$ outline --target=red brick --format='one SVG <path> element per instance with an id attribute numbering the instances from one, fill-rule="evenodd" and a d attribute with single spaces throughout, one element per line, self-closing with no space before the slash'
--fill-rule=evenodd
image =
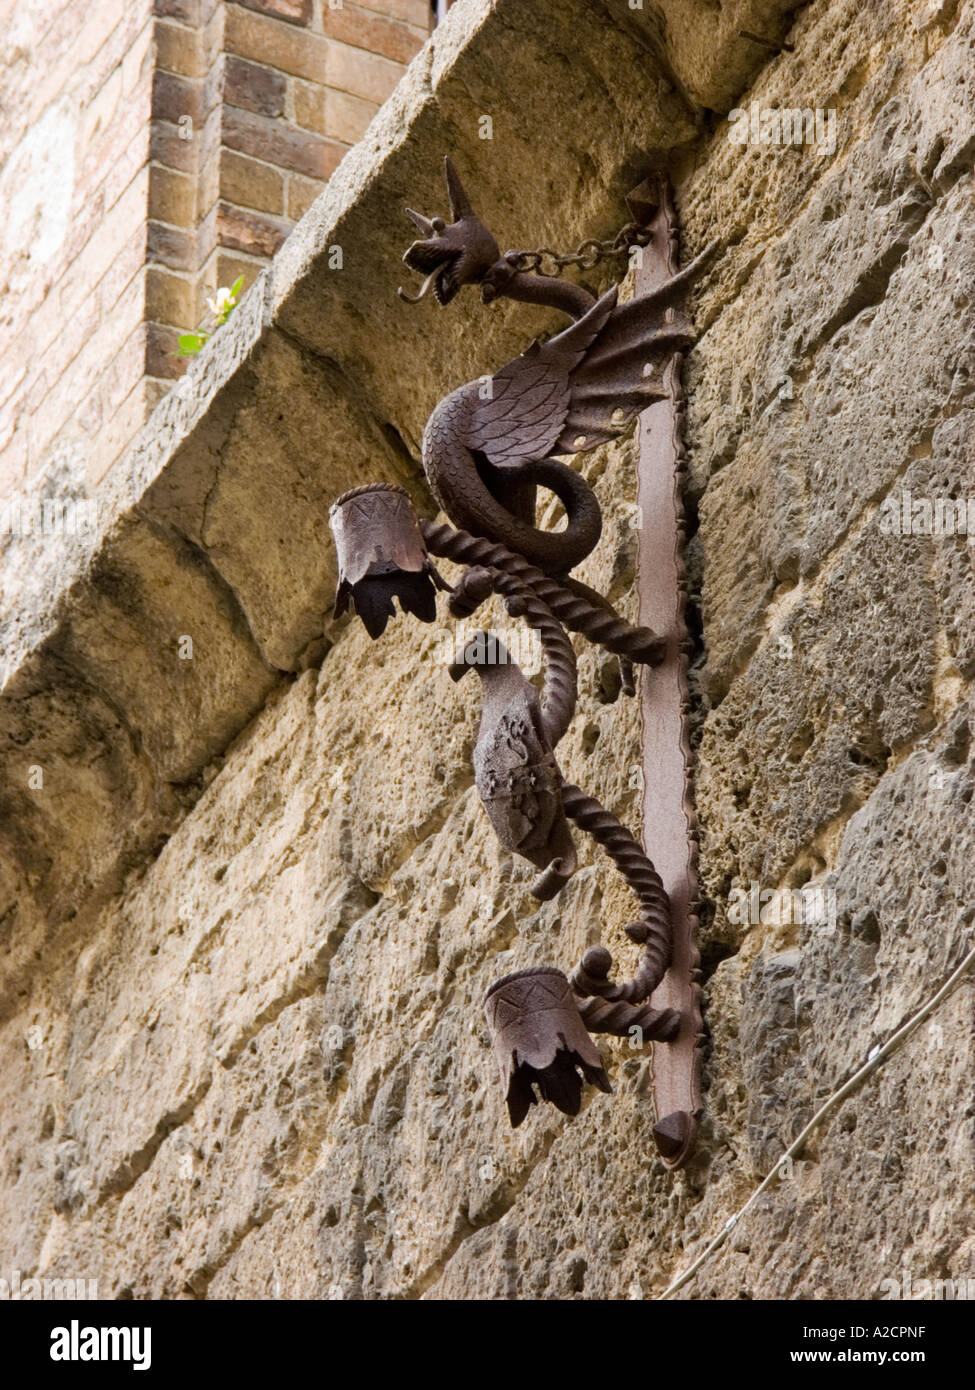
<path id="1" fill-rule="evenodd" d="M 99 297 L 91 291 L 68 320 L 63 321 L 58 332 L 45 349 L 44 356 L 45 369 L 52 382 L 57 382 L 96 332 L 102 319 Z"/>
<path id="2" fill-rule="evenodd" d="M 102 315 L 107 316 L 114 308 L 120 297 L 145 264 L 147 249 L 147 229 L 144 224 L 137 227 L 102 278 L 98 286 Z"/>
<path id="3" fill-rule="evenodd" d="M 121 103 L 106 108 L 102 122 L 95 120 L 89 125 L 88 136 L 79 181 L 80 187 L 93 187 L 108 176 L 119 157 L 128 158 L 134 145 L 147 153 L 148 143 L 146 127 L 150 117 L 150 87 L 147 79 L 146 84 Z M 116 84 L 116 91 L 120 90 L 120 84 Z"/>
<path id="4" fill-rule="evenodd" d="M 107 214 L 96 235 L 90 238 L 81 254 L 72 265 L 69 274 L 61 284 L 61 309 L 64 316 L 70 315 L 84 298 L 89 287 L 97 283 L 108 270 L 123 247 L 127 245 L 135 230 L 144 226 L 148 201 L 148 170 L 143 168 Z"/>
<path id="5" fill-rule="evenodd" d="M 195 328 L 204 261 L 211 279 L 228 285 L 242 270 L 249 284 L 311 202 L 389 92 L 429 30 L 428 0 L 348 0 L 334 9 L 324 0 L 162 0 L 107 10 L 96 1 L 57 8 L 48 0 L 53 17 L 37 45 L 23 126 L 68 84 L 81 104 L 85 136 L 79 143 L 78 192 L 62 254 L 8 306 L 8 337 L 20 342 L 28 358 L 19 378 L 8 370 L 1 393 L 20 419 L 30 395 L 38 418 L 29 431 L 42 449 L 77 425 L 88 402 L 92 426 L 116 452 L 136 424 L 146 394 L 139 369 L 155 376 L 153 397 L 183 371 L 186 360 L 168 356 L 179 330 L 161 324 L 142 326 L 150 311 L 176 306 L 186 326 Z M 82 318 L 90 298 L 104 320 L 96 330 Z M 186 115 L 194 122 L 191 140 L 178 139 L 177 122 Z M 5 428 L 0 448 L 11 449 Z M 8 124 L 6 140 L 19 138 Z"/>
<path id="6" fill-rule="evenodd" d="M 154 63 L 154 39 L 155 21 L 150 21 L 144 28 L 133 45 L 126 54 L 121 66 L 123 99 L 128 98 L 131 92 L 143 84 L 151 81 L 151 74 Z"/>
<path id="7" fill-rule="evenodd" d="M 284 175 L 274 167 L 230 150 L 225 150 L 221 152 L 220 169 L 220 192 L 225 200 L 238 206 L 255 208 L 261 211 L 277 214 L 284 213 Z"/>
<path id="8" fill-rule="evenodd" d="M 284 219 L 221 203 L 218 212 L 218 233 L 220 245 L 229 250 L 270 258 L 279 250 L 291 229 L 292 224 Z"/>
<path id="9" fill-rule="evenodd" d="M 135 39 L 138 26 L 146 21 L 137 6 L 128 20 L 120 19 L 118 6 L 88 4 L 82 24 L 78 24 L 79 6 L 63 5 L 67 29 L 53 37 L 46 36 L 36 61 L 32 61 L 29 110 L 23 113 L 33 120 L 54 100 L 70 88 L 75 100 L 84 105 L 90 100 L 121 61 L 126 49 Z"/>
<path id="10" fill-rule="evenodd" d="M 168 121 L 175 125 L 184 117 L 189 116 L 195 125 L 202 124 L 202 85 L 200 80 L 182 77 L 156 69 L 153 76 L 151 113 L 153 119 Z"/>
<path id="11" fill-rule="evenodd" d="M 173 379 L 180 377 L 185 369 L 186 360 L 178 356 L 178 339 L 180 330 L 170 326 L 149 322 L 146 326 L 145 370 L 148 376 L 156 378 Z"/>
<path id="12" fill-rule="evenodd" d="M 204 65 L 196 31 L 178 23 L 159 20 L 155 24 L 154 33 L 156 48 L 156 64 L 159 68 L 179 75 L 196 78 L 204 75 Z"/>
<path id="13" fill-rule="evenodd" d="M 80 409 L 84 410 L 86 418 L 91 421 L 99 414 L 100 402 L 96 394 L 97 377 L 103 361 L 103 348 L 97 339 L 92 339 L 47 393 L 40 408 L 29 411 L 30 446 L 32 459 L 41 458 L 64 426 Z M 127 334 L 130 326 L 126 324 L 118 330 Z"/>
<path id="14" fill-rule="evenodd" d="M 202 128 L 196 133 L 196 141 L 198 153 L 198 160 L 200 167 L 220 149 L 222 144 L 223 108 L 222 104 L 218 104 L 217 108 L 209 114 Z"/>
<path id="15" fill-rule="evenodd" d="M 118 345 L 145 317 L 145 278 L 147 272 L 143 269 L 131 280 L 117 300 L 110 315 L 103 315 L 96 341 L 102 362 L 110 351 L 116 350 Z"/>
<path id="16" fill-rule="evenodd" d="M 216 65 L 224 51 L 224 15 L 225 7 L 224 0 L 215 0 L 214 7 L 214 12 L 209 21 L 203 24 L 198 31 L 201 51 L 205 61 L 211 65 Z"/>
<path id="17" fill-rule="evenodd" d="M 226 108 L 224 124 L 224 144 L 229 148 L 283 168 L 324 180 L 331 175 L 344 153 L 344 148 L 337 143 L 307 132 L 297 130 L 277 121 L 235 108 Z"/>
<path id="18" fill-rule="evenodd" d="M 409 23 L 421 29 L 429 31 L 433 28 L 431 0 L 361 0 L 361 7 L 369 10 L 378 12 Z M 328 0 L 323 0 L 323 6 L 328 6 Z"/>
<path id="19" fill-rule="evenodd" d="M 96 486 L 110 469 L 125 453 L 143 426 L 147 417 L 147 395 L 144 382 L 140 382 L 131 392 L 119 409 L 108 419 L 93 445 L 89 456 L 87 478 L 89 488 Z"/>
<path id="20" fill-rule="evenodd" d="M 73 218 L 69 232 L 57 255 L 55 268 L 59 274 L 71 266 L 75 259 L 101 229 L 104 221 L 105 211 L 104 189 L 100 187 L 94 195 L 89 194 Z"/>
<path id="21" fill-rule="evenodd" d="M 197 222 L 203 222 L 218 199 L 220 190 L 220 167 L 225 151 L 222 148 L 215 150 L 199 173 L 197 189 Z"/>
<path id="22" fill-rule="evenodd" d="M 148 163 L 149 139 L 148 129 L 144 125 L 137 138 L 129 142 L 122 152 L 110 164 L 103 185 L 106 210 L 110 210 L 130 186 L 139 173 L 145 169 Z"/>
<path id="23" fill-rule="evenodd" d="M 123 84 L 121 67 L 118 67 L 84 106 L 82 110 L 81 125 L 81 146 L 85 152 L 87 162 L 88 151 L 99 136 L 111 131 L 115 123 L 116 114 L 122 95 Z"/>
<path id="24" fill-rule="evenodd" d="M 215 63 L 207 73 L 203 81 L 203 88 L 201 100 L 202 118 L 204 124 L 215 112 L 219 115 L 223 105 L 223 73 L 221 65 Z"/>
<path id="25" fill-rule="evenodd" d="M 217 220 L 219 203 L 215 202 L 208 211 L 206 217 L 198 224 L 196 234 L 197 243 L 198 283 L 200 278 L 200 271 L 204 265 L 208 263 L 218 244 L 217 231 Z"/>
<path id="26" fill-rule="evenodd" d="M 14 429 L 16 422 L 14 409 L 4 410 L 3 407 L 15 393 L 20 394 L 18 389 L 26 378 L 28 363 L 22 358 L 18 361 L 10 364 L 0 388 L 0 448 L 4 445 Z"/>
<path id="27" fill-rule="evenodd" d="M 197 247 L 195 232 L 169 226 L 151 219 L 147 225 L 146 248 L 146 263 L 163 265 L 173 269 L 191 272 L 197 270 Z"/>
<path id="28" fill-rule="evenodd" d="M 25 416 L 29 419 L 35 416 L 39 410 L 41 404 L 53 386 L 45 369 L 33 382 L 25 398 Z"/>
<path id="29" fill-rule="evenodd" d="M 216 269 L 217 285 L 228 286 L 234 284 L 239 277 L 243 276 L 242 296 L 249 289 L 265 266 L 264 261 L 221 249 L 216 256 Z"/>
<path id="30" fill-rule="evenodd" d="M 19 391 L 15 400 L 9 410 L 0 412 L 0 457 L 7 451 L 16 440 L 18 432 L 24 433 L 25 420 L 20 399 Z"/>
<path id="31" fill-rule="evenodd" d="M 146 272 L 146 293 L 145 312 L 147 318 L 157 322 L 167 323 L 189 330 L 195 327 L 195 285 L 191 278 L 151 265 Z"/>
<path id="32" fill-rule="evenodd" d="M 224 77 L 224 97 L 227 104 L 269 116 L 278 116 L 283 113 L 287 83 L 286 77 L 275 69 L 229 54 L 225 60 Z"/>
<path id="33" fill-rule="evenodd" d="M 150 125 L 149 160 L 183 172 L 192 172 L 202 165 L 213 151 L 219 147 L 222 112 L 219 107 L 212 111 L 202 125 L 194 120 L 189 132 L 189 138 L 183 138 L 179 133 L 179 127 L 172 122 L 154 119 Z"/>
<path id="34" fill-rule="evenodd" d="M 146 420 L 148 420 L 159 403 L 173 389 L 170 381 L 157 381 L 146 377 L 144 381 L 145 405 Z M 188 363 L 188 359 L 177 359 L 184 363 Z"/>
<path id="35" fill-rule="evenodd" d="M 388 60 L 333 40 L 329 45 L 327 58 L 325 83 L 328 87 L 350 92 L 355 95 L 382 105 L 397 84 L 402 74 L 402 68 Z"/>
<path id="36" fill-rule="evenodd" d="M 176 172 L 160 164 L 151 164 L 149 188 L 149 218 L 177 227 L 192 226 L 196 218 L 196 181 L 192 176 Z"/>
<path id="37" fill-rule="evenodd" d="M 159 16 L 177 19 L 189 25 L 196 26 L 200 21 L 200 12 L 199 0 L 154 0 L 154 13 Z"/>
<path id="38" fill-rule="evenodd" d="M 98 36 L 105 33 L 105 27 L 91 30 L 94 51 L 86 58 L 83 46 L 84 30 L 77 38 L 77 46 L 72 51 L 78 83 L 71 83 L 73 94 L 82 107 L 88 104 L 110 76 L 117 70 L 133 47 L 145 48 L 145 41 L 139 46 L 139 38 L 149 27 L 145 13 L 140 16 L 138 6 L 133 6 L 127 18 L 110 20 L 113 26 L 101 43 Z M 89 12 L 96 12 L 100 7 L 104 10 L 107 23 L 113 7 L 89 5 Z M 46 67 L 42 72 L 47 76 Z"/>
<path id="39" fill-rule="evenodd" d="M 244 7 L 275 18 L 297 25 L 307 26 L 311 21 L 313 13 L 312 0 L 238 0 Z"/>
<path id="40" fill-rule="evenodd" d="M 363 135 L 379 108 L 375 103 L 366 101 L 349 93 L 327 90 L 325 94 L 325 133 L 331 137 L 349 144 L 356 143 Z"/>
<path id="41" fill-rule="evenodd" d="M 144 375 L 146 352 L 146 326 L 141 322 L 125 341 L 113 359 L 106 366 L 98 379 L 106 419 L 110 419 L 122 406 L 128 396 Z"/>
<path id="42" fill-rule="evenodd" d="M 224 38 L 226 51 L 279 69 L 292 75 L 316 82 L 324 82 L 329 43 L 323 36 L 244 9 L 235 4 L 227 4 Z"/>
<path id="43" fill-rule="evenodd" d="M 324 186 L 320 181 L 307 179 L 297 174 L 291 174 L 288 181 L 287 216 L 295 222 L 301 218 L 314 201 Z"/>
<path id="44" fill-rule="evenodd" d="M 17 488 L 26 475 L 27 463 L 27 431 L 21 428 L 14 435 L 11 441 L 0 453 L 0 496 L 7 496 Z"/>
<path id="45" fill-rule="evenodd" d="M 323 31 L 327 36 L 357 48 L 376 54 L 405 65 L 410 61 L 425 41 L 425 37 L 417 34 L 396 20 L 385 18 L 355 6 L 345 4 L 339 9 L 330 9 L 326 2 L 322 13 Z"/>
<path id="46" fill-rule="evenodd" d="M 171 168 L 191 173 L 196 167 L 195 133 L 193 139 L 187 140 L 180 138 L 176 126 L 168 122 L 153 120 L 151 127 L 149 154 L 150 160 L 163 164 Z"/>
<path id="47" fill-rule="evenodd" d="M 308 83 L 296 78 L 291 79 L 293 117 L 296 124 L 303 128 L 322 134 L 326 134 L 326 113 L 325 109 L 326 89 L 319 84 Z"/>

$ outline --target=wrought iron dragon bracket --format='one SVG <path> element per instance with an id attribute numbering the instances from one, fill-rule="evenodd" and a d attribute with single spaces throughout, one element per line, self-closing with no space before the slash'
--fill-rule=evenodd
<path id="1" fill-rule="evenodd" d="M 402 609 L 429 623 L 436 618 L 436 589 L 447 589 L 430 556 L 445 557 L 466 568 L 448 600 L 452 615 L 467 618 L 492 594 L 538 632 L 544 660 L 540 692 L 492 633 L 480 632 L 460 646 L 449 672 L 455 680 L 474 668 L 482 685 L 482 709 L 474 756 L 475 783 L 500 844 L 539 870 L 531 890 L 540 901 L 556 896 L 577 869 L 570 820 L 601 844 L 633 890 L 641 911 L 626 933 L 642 950 L 633 978 L 614 982 L 610 951 L 592 946 L 569 975 L 546 965 L 499 979 L 484 1000 L 513 1126 L 519 1125 L 539 1096 L 569 1114 L 579 1113 L 583 1081 L 612 1089 L 591 1034 L 639 1035 L 673 1055 L 663 1067 L 654 1055 L 658 1150 L 669 1167 L 683 1164 L 691 1151 L 700 1104 L 698 1047 L 701 1030 L 693 909 L 693 830 L 686 810 L 681 576 L 678 568 L 664 580 L 675 597 L 668 630 L 631 625 L 600 595 L 570 575 L 600 539 L 601 512 L 592 488 L 562 459 L 614 439 L 645 409 L 661 402 L 670 423 L 671 549 L 679 553 L 680 516 L 673 469 L 681 463 L 679 354 L 694 341 L 683 303 L 689 286 L 715 248 L 676 272 L 676 222 L 665 179 L 648 179 L 628 199 L 634 219 L 611 243 L 587 242 L 569 257 L 549 251 L 500 253 L 496 240 L 475 212 L 449 159 L 444 161 L 452 221 L 407 211 L 422 236 L 403 255 L 407 266 L 427 277 L 413 303 L 431 292 L 443 307 L 466 285 L 479 285 L 485 304 L 503 296 L 562 310 L 572 322 L 492 374 L 457 388 L 436 406 L 423 433 L 422 464 L 433 495 L 453 525 L 419 520 L 404 489 L 382 483 L 356 488 L 335 500 L 330 516 L 340 567 L 335 614 L 354 608 L 374 640 L 383 634 L 397 596 Z M 682 825 L 664 832 L 682 846 L 669 892 L 646 852 L 610 812 L 563 777 L 555 755 L 572 718 L 577 693 L 575 656 L 567 628 L 619 657 L 623 691 L 634 694 L 633 665 L 674 675 L 671 721 L 678 763 L 672 803 Z M 562 268 L 625 253 L 639 244 L 658 271 L 646 291 L 620 305 L 616 285 L 600 297 L 560 277 Z M 553 491 L 565 508 L 567 524 L 557 533 L 535 525 L 537 487 Z M 667 525 L 667 447 L 663 447 L 664 520 Z"/>

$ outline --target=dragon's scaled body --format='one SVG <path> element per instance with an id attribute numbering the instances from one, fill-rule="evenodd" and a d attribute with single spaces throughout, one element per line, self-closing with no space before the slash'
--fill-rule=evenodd
<path id="1" fill-rule="evenodd" d="M 479 378 L 453 391 L 434 408 L 424 432 L 422 454 L 425 473 L 436 499 L 456 526 L 510 547 L 547 574 L 564 575 L 591 552 L 600 536 L 601 514 L 595 494 L 578 472 L 555 456 L 585 452 L 621 435 L 638 412 L 669 395 L 664 376 L 675 352 L 688 348 L 694 339 L 681 303 L 700 258 L 653 293 L 620 306 L 616 285 L 599 298 L 550 277 L 513 273 L 503 281 L 496 269 L 505 259 L 486 265 L 471 250 L 461 251 L 461 228 L 486 257 L 498 249 L 489 234 L 472 230 L 479 225 L 454 173 L 448 180 L 455 222 L 410 248 L 404 259 L 417 269 L 441 264 L 442 297 L 452 298 L 460 282 L 485 280 L 493 293 L 529 297 L 520 282 L 530 281 L 533 300 L 570 312 L 575 321 L 543 344 L 538 341 L 487 379 Z M 554 533 L 534 526 L 534 487 L 551 489 L 566 507 L 567 526 Z M 433 230 L 434 224 L 412 213 L 413 220 Z"/>
<path id="2" fill-rule="evenodd" d="M 587 451 L 619 436 L 639 411 L 671 394 L 667 376 L 675 355 L 694 341 L 683 303 L 686 290 L 711 250 L 650 293 L 620 305 L 616 285 L 598 298 L 582 287 L 519 269 L 524 253 L 499 254 L 497 242 L 475 213 L 450 160 L 444 160 L 452 222 L 407 211 L 425 237 L 408 248 L 403 261 L 427 277 L 414 303 L 431 289 L 441 305 L 449 304 L 465 284 L 480 284 L 485 301 L 503 295 L 555 307 L 568 314 L 572 322 L 545 342 L 538 341 L 488 378 L 481 377 L 454 390 L 435 407 L 423 432 L 422 459 L 431 490 L 457 530 L 424 524 L 424 536 L 435 551 L 474 565 L 461 579 L 450 602 L 457 617 L 472 612 L 492 590 L 506 595 L 541 632 L 550 668 L 564 676 L 567 648 L 574 704 L 575 660 L 560 621 L 582 614 L 571 626 L 612 636 L 621 660 L 624 688 L 632 693 L 629 660 L 659 661 L 663 644 L 653 633 L 626 625 L 608 602 L 568 575 L 597 545 L 602 515 L 592 487 L 562 457 Z M 468 665 L 477 670 L 484 691 L 475 765 L 477 787 L 502 845 L 528 859 L 543 871 L 532 888 L 538 898 L 552 897 L 575 870 L 576 858 L 563 807 L 563 780 L 553 753 L 572 713 L 549 689 L 548 705 L 563 705 L 563 720 L 545 719 L 536 691 L 499 645 L 490 657 L 469 655 L 453 664 L 455 677 Z M 566 527 L 554 532 L 535 525 L 536 488 L 553 491 L 566 509 Z"/>
<path id="3" fill-rule="evenodd" d="M 444 306 L 467 284 L 479 284 L 485 303 L 501 296 L 560 309 L 572 320 L 559 333 L 530 347 L 496 372 L 456 388 L 434 408 L 423 434 L 422 460 L 431 491 L 453 525 L 416 519 L 405 490 L 386 484 L 365 485 L 341 496 L 331 509 L 340 573 L 336 612 L 352 603 L 375 638 L 393 613 L 393 597 L 422 620 L 433 620 L 436 586 L 444 587 L 428 556 L 441 556 L 465 567 L 448 604 L 454 617 L 468 617 L 493 593 L 502 597 L 511 616 L 525 619 L 539 634 L 544 661 L 541 691 L 529 681 L 494 635 L 481 631 L 461 645 L 450 671 L 455 680 L 473 668 L 482 682 L 481 718 L 474 753 L 475 784 L 502 847 L 527 859 L 539 871 L 531 890 L 541 901 L 555 897 L 577 869 L 570 819 L 600 844 L 626 879 L 640 903 L 640 917 L 625 930 L 642 949 L 636 974 L 624 982 L 611 980 L 612 956 L 601 946 L 589 948 L 569 978 L 550 968 L 508 975 L 487 993 L 485 1007 L 498 1052 L 513 1125 L 519 1123 L 533 1100 L 533 1085 L 568 1114 L 579 1111 L 578 1069 L 606 1090 L 609 1084 L 585 1030 L 673 1041 L 684 1015 L 647 1002 L 668 969 L 672 947 L 671 907 L 661 879 L 637 840 L 599 802 L 565 781 L 554 754 L 576 708 L 576 660 L 567 627 L 619 656 L 623 690 L 633 694 L 631 662 L 659 663 L 672 639 L 626 622 L 606 599 L 570 575 L 600 539 L 601 512 L 593 489 L 564 458 L 616 439 L 643 408 L 670 397 L 674 357 L 694 341 L 684 307 L 685 291 L 714 247 L 650 293 L 620 305 L 616 286 L 598 298 L 583 287 L 524 268 L 548 252 L 500 254 L 495 239 L 475 214 L 451 163 L 444 161 L 453 221 L 408 213 L 423 235 L 404 255 L 405 263 L 426 277 L 415 303 L 431 291 Z M 564 528 L 554 532 L 536 525 L 536 492 L 541 487 L 557 495 L 567 514 Z"/>

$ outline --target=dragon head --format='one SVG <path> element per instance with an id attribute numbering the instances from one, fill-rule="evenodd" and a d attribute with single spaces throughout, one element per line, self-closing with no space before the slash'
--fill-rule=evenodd
<path id="1" fill-rule="evenodd" d="M 463 285 L 479 283 L 500 257 L 498 245 L 490 231 L 475 214 L 457 173 L 449 159 L 445 156 L 444 167 L 452 221 L 448 224 L 440 216 L 430 219 L 410 209 L 405 211 L 423 236 L 409 247 L 402 259 L 407 266 L 427 277 L 417 295 L 411 296 L 400 287 L 399 295 L 409 302 L 419 302 L 432 287 L 437 301 L 443 306 L 449 303 Z"/>

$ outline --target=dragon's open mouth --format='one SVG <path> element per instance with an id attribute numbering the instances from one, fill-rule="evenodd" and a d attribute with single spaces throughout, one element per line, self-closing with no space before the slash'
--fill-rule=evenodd
<path id="1" fill-rule="evenodd" d="M 479 283 L 501 255 L 494 237 L 473 211 L 459 178 L 449 160 L 445 159 L 444 164 L 452 221 L 448 224 L 443 217 L 429 218 L 407 207 L 406 213 L 422 235 L 422 239 L 414 242 L 402 257 L 405 265 L 426 277 L 418 293 L 412 296 L 400 288 L 400 296 L 413 304 L 423 299 L 432 288 L 436 299 L 441 306 L 447 305 L 464 285 Z"/>
<path id="2" fill-rule="evenodd" d="M 404 255 L 403 260 L 408 267 L 427 277 L 417 296 L 403 296 L 412 299 L 423 298 L 431 287 L 440 306 L 448 304 L 461 288 L 461 281 L 456 272 L 463 253 L 444 244 L 440 238 L 414 242 Z"/>

